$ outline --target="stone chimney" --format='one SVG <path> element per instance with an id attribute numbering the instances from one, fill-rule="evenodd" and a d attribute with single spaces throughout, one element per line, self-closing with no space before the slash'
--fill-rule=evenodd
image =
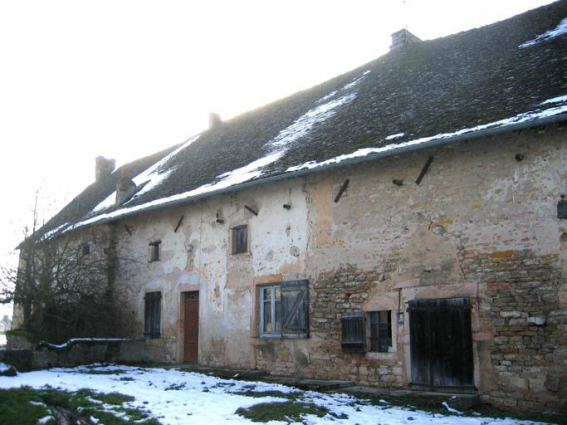
<path id="1" fill-rule="evenodd" d="M 95 181 L 99 181 L 113 172 L 115 168 L 115 159 L 107 159 L 102 156 L 98 156 L 95 160 Z"/>
<path id="2" fill-rule="evenodd" d="M 121 178 L 117 181 L 116 186 L 116 193 L 115 204 L 116 206 L 120 205 L 132 197 L 136 191 L 136 184 L 131 180 L 129 171 L 125 167 L 122 172 Z"/>
<path id="3" fill-rule="evenodd" d="M 391 35 L 392 39 L 392 43 L 390 47 L 390 51 L 403 47 L 410 44 L 416 43 L 422 41 L 419 38 L 406 29 L 403 29 L 396 32 Z"/>
<path id="4" fill-rule="evenodd" d="M 222 124 L 222 120 L 219 114 L 217 113 L 211 112 L 209 115 L 209 129 L 211 129 L 216 128 Z"/>

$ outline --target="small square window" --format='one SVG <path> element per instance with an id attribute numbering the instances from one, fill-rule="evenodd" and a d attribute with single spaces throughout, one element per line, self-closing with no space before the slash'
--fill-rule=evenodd
<path id="1" fill-rule="evenodd" d="M 392 334 L 391 311 L 378 311 L 369 313 L 370 323 L 370 352 L 389 352 L 392 345 Z"/>
<path id="2" fill-rule="evenodd" d="M 91 252 L 91 248 L 89 243 L 87 242 L 86 242 L 82 244 L 82 248 L 81 248 L 83 256 L 84 255 L 89 255 Z"/>
<path id="3" fill-rule="evenodd" d="M 237 226 L 232 229 L 232 254 L 239 254 L 248 252 L 248 228 L 245 224 L 241 226 Z"/>
<path id="4" fill-rule="evenodd" d="M 342 347 L 344 351 L 361 353 L 365 352 L 388 353 L 392 351 L 392 332 L 391 311 L 375 311 L 366 313 L 358 312 L 344 313 L 341 318 L 342 326 Z"/>
<path id="5" fill-rule="evenodd" d="M 161 260 L 160 259 L 160 247 L 161 241 L 154 241 L 156 242 L 151 242 L 149 245 L 149 262 L 153 262 Z"/>

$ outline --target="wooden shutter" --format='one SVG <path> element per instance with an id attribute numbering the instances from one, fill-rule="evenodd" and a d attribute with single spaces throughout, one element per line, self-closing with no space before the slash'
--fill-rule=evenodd
<path id="1" fill-rule="evenodd" d="M 349 352 L 365 352 L 366 348 L 365 333 L 365 318 L 363 312 L 352 312 L 350 313 L 345 313 L 341 316 L 342 334 L 342 350 Z"/>
<path id="2" fill-rule="evenodd" d="M 309 305 L 308 280 L 298 280 L 296 281 L 290 281 L 281 283 L 281 307 L 282 323 L 281 334 L 283 338 L 309 338 Z"/>

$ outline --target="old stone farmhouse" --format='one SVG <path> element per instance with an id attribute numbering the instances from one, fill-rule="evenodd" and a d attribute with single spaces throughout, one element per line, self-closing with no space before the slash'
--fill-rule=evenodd
<path id="1" fill-rule="evenodd" d="M 210 128 L 180 145 L 115 169 L 113 161 L 97 158 L 96 180 L 34 235 L 40 241 L 76 238 L 88 241 L 92 231 L 107 235 L 108 248 L 95 243 L 85 252 L 128 250 L 138 262 L 117 262 L 111 288 L 124 305 L 118 336 L 144 341 L 139 359 L 173 363 L 190 362 L 213 366 L 266 370 L 274 374 L 349 380 L 371 386 L 477 392 L 483 401 L 508 408 L 559 412 L 567 409 L 567 197 L 567 55 L 567 1 L 560 1 L 499 23 L 431 41 L 422 41 L 405 30 L 396 33 L 390 53 L 332 80 L 227 121 L 212 114 Z"/>

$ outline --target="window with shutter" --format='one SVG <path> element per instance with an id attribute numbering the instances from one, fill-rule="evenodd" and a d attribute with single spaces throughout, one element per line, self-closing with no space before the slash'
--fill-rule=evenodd
<path id="1" fill-rule="evenodd" d="M 160 325 L 161 303 L 161 292 L 152 292 L 150 293 L 146 293 L 145 298 L 145 321 L 144 336 L 151 339 L 155 339 L 160 338 Z"/>
<path id="2" fill-rule="evenodd" d="M 260 335 L 266 337 L 299 338 L 309 338 L 309 311 L 308 280 L 286 281 L 276 285 L 265 286 L 259 287 L 260 295 Z"/>
<path id="3" fill-rule="evenodd" d="M 349 313 L 345 313 L 341 316 L 342 334 L 342 343 L 341 343 L 343 351 L 352 352 L 360 352 L 364 353 L 366 350 L 365 323 L 365 317 L 363 312 L 351 312 Z"/>

